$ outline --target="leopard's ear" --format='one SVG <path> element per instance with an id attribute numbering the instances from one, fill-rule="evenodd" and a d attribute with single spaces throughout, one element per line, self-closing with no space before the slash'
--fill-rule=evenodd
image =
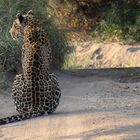
<path id="1" fill-rule="evenodd" d="M 28 14 L 32 14 L 33 16 L 33 12 L 34 11 L 30 10 L 26 13 Z"/>
<path id="2" fill-rule="evenodd" d="M 25 20 L 23 16 L 19 13 L 16 15 L 17 20 L 18 18 L 19 24 L 24 25 L 24 20 Z"/>

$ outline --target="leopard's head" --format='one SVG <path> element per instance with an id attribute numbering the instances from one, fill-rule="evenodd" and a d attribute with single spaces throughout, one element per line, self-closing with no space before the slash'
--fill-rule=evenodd
<path id="1" fill-rule="evenodd" d="M 38 25 L 38 23 L 33 14 L 32 10 L 31 10 L 26 13 L 28 14 L 23 15 L 19 13 L 16 15 L 16 18 L 13 23 L 11 29 L 10 27 L 10 31 L 9 31 L 11 35 L 14 40 L 18 40 L 18 39 L 23 37 L 24 31 L 24 30 L 28 25 L 28 28 L 33 28 L 37 23 Z"/>

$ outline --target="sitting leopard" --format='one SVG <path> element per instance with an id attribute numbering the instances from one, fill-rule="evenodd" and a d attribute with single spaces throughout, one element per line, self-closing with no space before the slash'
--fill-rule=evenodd
<path id="1" fill-rule="evenodd" d="M 46 113 L 48 114 L 53 113 L 56 109 L 59 103 L 59 100 L 61 95 L 61 91 L 56 77 L 53 73 L 49 72 L 50 65 L 52 57 L 51 55 L 51 51 L 48 39 L 48 36 L 42 28 L 38 21 L 34 16 L 32 11 L 30 11 L 25 15 L 17 14 L 16 19 L 13 23 L 13 24 L 10 30 L 10 35 L 11 33 L 12 38 L 16 40 L 23 37 L 23 41 L 24 45 L 22 47 L 22 65 L 23 73 L 16 76 L 13 85 L 12 92 L 12 96 L 16 109 L 17 110 L 19 114 L 17 115 L 1 119 L 0 120 L 0 125 L 6 124 L 23 120 L 40 116 Z"/>

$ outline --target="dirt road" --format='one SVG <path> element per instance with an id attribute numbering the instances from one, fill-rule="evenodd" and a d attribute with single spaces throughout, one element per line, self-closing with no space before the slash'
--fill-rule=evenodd
<path id="1" fill-rule="evenodd" d="M 59 78 L 61 86 L 62 92 L 62 96 L 59 107 L 56 112 L 52 115 L 48 116 L 44 116 L 34 119 L 6 125 L 0 127 L 0 140 L 140 140 L 140 75 L 140 70 L 127 70 L 123 69 L 113 70 L 105 69 L 107 70 L 92 70 L 76 72 L 56 72 Z M 0 99 L 0 118 L 10 115 L 15 114 L 14 106 L 7 91 L 1 90 Z"/>

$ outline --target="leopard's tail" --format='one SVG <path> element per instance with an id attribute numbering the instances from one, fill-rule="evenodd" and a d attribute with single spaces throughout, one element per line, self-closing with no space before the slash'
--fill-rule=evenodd
<path id="1" fill-rule="evenodd" d="M 27 113 L 23 114 L 19 115 L 21 114 L 17 115 L 13 115 L 13 116 L 0 119 L 0 125 L 3 125 L 16 122 L 29 119 L 32 118 L 38 117 L 39 116 L 43 116 L 41 115 L 45 114 L 45 112 L 41 112 L 37 113 Z"/>

